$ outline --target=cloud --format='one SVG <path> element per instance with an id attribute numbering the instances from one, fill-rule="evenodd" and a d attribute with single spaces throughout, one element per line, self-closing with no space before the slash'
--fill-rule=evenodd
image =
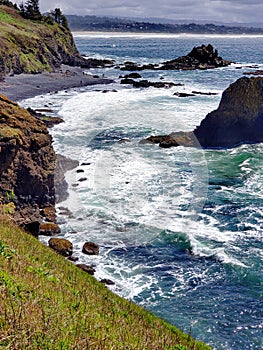
<path id="1" fill-rule="evenodd" d="M 236 22 L 259 22 L 263 23 L 262 17 L 263 9 L 263 4 L 262 0 L 204 0 L 200 3 L 195 0 L 155 0 L 154 2 L 151 0 L 108 0 L 106 3 L 105 0 L 74 0 L 76 1 L 68 0 L 53 1 L 51 0 L 40 0 L 41 11 L 45 12 L 58 7 L 62 9 L 63 13 L 68 14 L 107 16 L 138 17 L 145 18 L 150 17 L 167 18 L 177 20 L 183 19 L 196 21 L 200 20 L 204 20 L 208 22 L 219 21 L 227 23 Z M 17 1 L 18 4 L 22 1 Z"/>

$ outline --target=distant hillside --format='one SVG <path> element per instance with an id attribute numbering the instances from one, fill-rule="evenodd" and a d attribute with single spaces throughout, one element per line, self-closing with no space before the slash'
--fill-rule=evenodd
<path id="1" fill-rule="evenodd" d="M 16 8 L 4 5 L 0 5 L 0 71 L 3 75 L 13 73 L 18 74 L 23 72 L 28 73 L 38 73 L 46 70 L 51 71 L 62 64 L 76 65 L 82 63 L 83 59 L 78 52 L 73 40 L 72 34 L 69 29 L 60 25 L 54 21 L 34 21 L 22 18 L 19 12 Z"/>
<path id="2" fill-rule="evenodd" d="M 194 23 L 186 24 L 181 24 L 161 23 L 141 21 L 127 19 L 107 17 L 85 16 L 67 15 L 67 18 L 69 26 L 72 31 L 105 31 L 128 32 L 140 32 L 145 33 L 149 32 L 158 33 L 181 33 L 204 34 L 263 34 L 263 28 L 250 27 L 250 28 L 239 26 L 232 27 L 223 25 L 207 24 L 198 24 Z"/>

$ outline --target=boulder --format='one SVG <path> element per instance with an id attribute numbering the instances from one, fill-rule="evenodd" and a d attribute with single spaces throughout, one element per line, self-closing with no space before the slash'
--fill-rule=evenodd
<path id="1" fill-rule="evenodd" d="M 99 247 L 96 243 L 90 242 L 86 242 L 83 246 L 82 251 L 84 254 L 91 255 L 98 255 L 99 253 Z"/>
<path id="2" fill-rule="evenodd" d="M 85 272 L 91 275 L 94 275 L 95 271 L 94 267 L 89 265 L 83 264 L 77 264 L 76 266 Z"/>
<path id="3" fill-rule="evenodd" d="M 73 246 L 71 242 L 66 239 L 62 238 L 54 238 L 54 237 L 50 239 L 48 243 L 50 247 L 58 253 L 66 257 L 71 256 L 73 252 Z"/>
<path id="4" fill-rule="evenodd" d="M 115 284 L 112 280 L 108 279 L 101 279 L 100 282 L 106 285 L 115 285 Z"/>
<path id="5" fill-rule="evenodd" d="M 123 77 L 125 78 L 129 78 L 134 79 L 141 78 L 141 75 L 139 73 L 135 72 L 128 74 Z"/>
<path id="6" fill-rule="evenodd" d="M 44 222 L 40 224 L 39 233 L 40 235 L 51 236 L 52 236 L 61 232 L 61 230 L 59 226 L 56 223 L 52 222 Z"/>

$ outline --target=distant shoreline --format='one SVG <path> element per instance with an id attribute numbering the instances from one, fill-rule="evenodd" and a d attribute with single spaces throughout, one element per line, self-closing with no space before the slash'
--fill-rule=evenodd
<path id="1" fill-rule="evenodd" d="M 159 38 L 164 37 L 169 37 L 173 38 L 180 37 L 190 37 L 188 38 L 207 37 L 214 38 L 219 37 L 242 38 L 248 37 L 249 38 L 262 37 L 263 39 L 263 34 L 249 34 L 245 33 L 241 34 L 227 34 L 213 33 L 215 34 L 207 33 L 174 33 L 142 32 L 110 31 L 72 31 L 73 36 L 75 36 L 75 37 L 84 35 L 91 36 L 96 36 L 127 37 L 135 36 L 151 37 L 155 37 Z"/>

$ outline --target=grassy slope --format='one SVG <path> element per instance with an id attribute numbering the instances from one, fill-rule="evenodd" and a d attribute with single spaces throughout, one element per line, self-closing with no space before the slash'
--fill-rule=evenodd
<path id="1" fill-rule="evenodd" d="M 187 335 L 138 306 L 121 298 L 109 291 L 106 287 L 62 257 L 58 255 L 33 237 L 25 233 L 1 218 L 0 226 L 0 349 L 95 349 L 132 349 L 136 350 L 143 349 L 182 349 L 211 349 L 204 344 L 197 342 Z"/>
<path id="2" fill-rule="evenodd" d="M 78 55 L 77 51 L 70 32 L 56 23 L 50 25 L 43 22 L 36 22 L 24 19 L 19 15 L 15 9 L 0 4 L 0 70 L 6 74 L 13 71 L 16 73 L 24 72 L 29 73 L 38 73 L 45 70 L 51 71 L 55 66 L 60 64 L 68 56 Z"/>

